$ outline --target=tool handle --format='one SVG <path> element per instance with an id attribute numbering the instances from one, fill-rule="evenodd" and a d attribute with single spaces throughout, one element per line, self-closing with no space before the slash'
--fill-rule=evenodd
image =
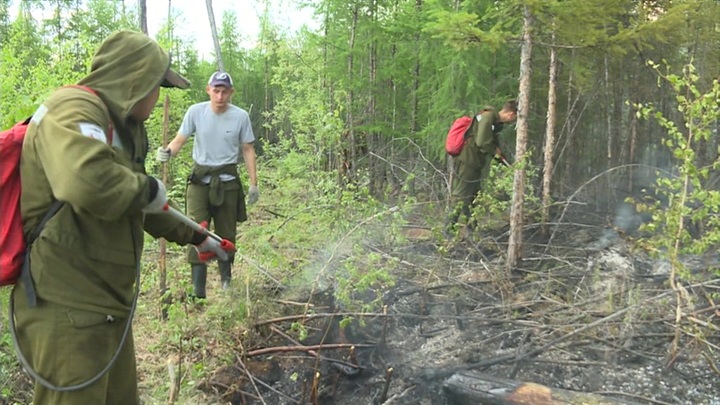
<path id="1" fill-rule="evenodd" d="M 207 229 L 191 219 L 176 209 L 166 204 L 163 210 L 179 220 L 183 222 L 198 232 L 206 235 L 222 243 L 223 239 L 219 236 L 212 232 Z"/>

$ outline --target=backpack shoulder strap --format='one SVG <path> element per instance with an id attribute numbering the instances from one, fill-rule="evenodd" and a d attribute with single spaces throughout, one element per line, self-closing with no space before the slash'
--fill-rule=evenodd
<path id="1" fill-rule="evenodd" d="M 46 224 L 60 209 L 63 206 L 64 202 L 59 200 L 55 200 L 51 205 L 46 213 L 30 234 L 26 244 L 31 245 L 37 238 Z"/>
<path id="2" fill-rule="evenodd" d="M 65 202 L 56 199 L 52 204 L 39 223 L 35 227 L 31 233 L 27 241 L 24 260 L 21 269 L 20 278 L 24 284 L 28 305 L 31 308 L 35 307 L 37 303 L 37 297 L 30 271 L 30 254 L 33 242 L 36 240 L 48 221 L 61 209 Z"/>

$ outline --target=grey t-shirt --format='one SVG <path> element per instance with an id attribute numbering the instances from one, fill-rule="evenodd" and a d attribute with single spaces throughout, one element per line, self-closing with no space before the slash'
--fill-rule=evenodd
<path id="1" fill-rule="evenodd" d="M 231 104 L 223 113 L 217 114 L 212 111 L 209 101 L 192 105 L 187 111 L 178 133 L 186 137 L 194 136 L 193 159 L 198 165 L 213 166 L 220 166 L 239 162 L 241 152 L 240 149 L 241 143 L 253 143 L 255 139 L 248 113 L 243 109 Z M 225 181 L 232 180 L 233 176 L 221 175 L 221 180 Z M 209 182 L 209 177 L 203 181 Z"/>

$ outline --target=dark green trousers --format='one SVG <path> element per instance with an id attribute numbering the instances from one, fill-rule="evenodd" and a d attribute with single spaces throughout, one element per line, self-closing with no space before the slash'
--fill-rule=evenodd
<path id="1" fill-rule="evenodd" d="M 237 224 L 239 216 L 239 207 L 244 208 L 244 204 L 239 205 L 239 199 L 244 197 L 241 185 L 239 181 L 236 180 L 223 183 L 224 191 L 224 196 L 222 204 L 218 206 L 210 204 L 209 193 L 210 189 L 209 185 L 201 185 L 190 183 L 188 186 L 186 198 L 188 216 L 199 223 L 205 221 L 214 228 L 214 233 L 223 238 L 235 243 L 236 237 Z M 201 263 L 198 258 L 196 249 L 192 246 L 188 246 L 187 253 L 188 262 L 192 264 L 197 264 Z M 234 257 L 232 253 L 229 258 L 229 262 L 233 263 Z"/>
<path id="2" fill-rule="evenodd" d="M 28 308 L 23 287 L 17 287 L 14 292 L 16 324 L 19 344 L 25 357 L 37 373 L 56 386 L 68 386 L 83 383 L 96 375 L 105 368 L 119 346 L 127 320 L 98 313 L 74 309 L 39 299 L 36 308 Z M 113 405 L 139 405 L 136 365 L 133 338 L 131 329 L 117 360 L 107 374 L 90 386 L 80 390 L 68 392 L 52 391 L 39 383 L 35 383 L 33 405 L 76 405 L 80 404 Z"/>
<path id="3" fill-rule="evenodd" d="M 451 191 L 451 211 L 446 222 L 446 230 L 450 230 L 459 220 L 463 215 L 472 229 L 475 225 L 474 222 L 470 221 L 471 213 L 475 198 L 482 189 L 482 186 L 488 177 L 492 158 L 484 155 L 483 159 L 473 165 L 466 165 L 459 159 L 455 157 L 453 168 L 453 179 Z"/>

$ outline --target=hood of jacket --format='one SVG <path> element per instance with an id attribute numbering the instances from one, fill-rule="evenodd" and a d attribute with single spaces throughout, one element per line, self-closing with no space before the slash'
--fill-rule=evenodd
<path id="1" fill-rule="evenodd" d="M 170 59 L 168 54 L 160 47 L 158 43 L 142 33 L 129 30 L 123 30 L 111 34 L 101 45 L 92 59 L 90 73 L 78 83 L 94 89 L 104 101 L 114 121 L 121 123 L 126 122 L 129 118 L 134 106 L 159 85 L 166 87 L 188 88 L 190 83 L 170 68 Z"/>

